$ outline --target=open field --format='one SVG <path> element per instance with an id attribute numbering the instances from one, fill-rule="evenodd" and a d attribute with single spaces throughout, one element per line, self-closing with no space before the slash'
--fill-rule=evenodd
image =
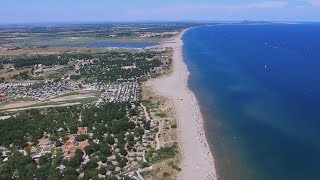
<path id="1" fill-rule="evenodd" d="M 24 68 L 22 69 L 16 69 L 11 71 L 7 71 L 3 69 L 0 70 L 0 77 L 3 77 L 4 79 L 4 81 L 8 82 L 12 82 L 12 77 L 13 77 L 20 74 L 20 73 L 24 72 L 28 72 L 28 74 L 30 74 L 31 68 Z"/>
<path id="2" fill-rule="evenodd" d="M 62 38 L 52 41 L 47 42 L 39 41 L 39 39 L 35 38 L 31 39 L 31 41 L 24 41 L 16 43 L 16 45 L 21 46 L 53 46 L 67 44 L 79 44 L 93 42 L 124 42 L 128 43 L 141 42 L 160 42 L 164 40 L 161 38 L 147 38 L 149 39 L 143 38 L 127 37 L 109 38 L 105 38 L 85 37 L 62 37 Z"/>
<path id="3" fill-rule="evenodd" d="M 43 48 L 27 48 L 11 50 L 5 49 L 1 49 L 0 47 L 0 56 L 23 56 L 42 55 L 51 55 L 55 54 L 74 53 L 94 53 L 105 52 L 105 49 L 103 48 L 92 48 L 74 47 L 47 47 Z"/>
<path id="4" fill-rule="evenodd" d="M 180 23 L 168 23 L 164 24 L 150 23 L 143 23 L 111 24 L 105 23 L 107 24 L 75 24 L 71 26 L 59 25 L 48 27 L 10 27 L 0 27 L 0 45 L 8 46 L 42 46 L 58 44 L 73 43 L 80 43 L 101 41 L 106 42 L 157 42 L 161 39 L 171 37 L 180 30 L 192 25 L 194 24 Z"/>
<path id="5" fill-rule="evenodd" d="M 45 105 L 33 106 L 24 108 L 20 108 L 5 110 L 8 112 L 25 111 L 23 110 L 36 109 L 46 108 L 57 107 L 63 107 L 70 106 L 79 105 L 82 103 L 65 103 L 63 104 L 49 105 Z"/>
<path id="6" fill-rule="evenodd" d="M 96 91 L 76 91 L 71 93 L 70 93 L 51 99 L 48 101 L 29 101 L 17 102 L 9 103 L 1 105 L 0 110 L 1 111 L 9 111 L 7 112 L 26 110 L 26 109 L 43 108 L 51 107 L 68 106 L 80 104 L 85 104 L 93 102 L 99 99 L 97 98 L 100 97 L 101 93 Z"/>

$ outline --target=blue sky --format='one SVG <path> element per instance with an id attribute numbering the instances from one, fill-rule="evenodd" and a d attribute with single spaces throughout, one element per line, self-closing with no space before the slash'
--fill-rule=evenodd
<path id="1" fill-rule="evenodd" d="M 41 22 L 86 22 L 109 21 L 142 21 L 165 20 L 169 21 L 186 20 L 197 20 L 201 21 L 214 20 L 263 20 L 292 21 L 320 21 L 320 0 L 227 0 L 132 0 L 1 0 L 0 5 L 0 23 L 18 23 Z"/>

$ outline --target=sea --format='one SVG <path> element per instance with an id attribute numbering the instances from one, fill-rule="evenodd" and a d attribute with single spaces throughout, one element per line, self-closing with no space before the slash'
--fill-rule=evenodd
<path id="1" fill-rule="evenodd" d="M 205 129 L 214 157 L 219 180 L 320 180 L 320 23 L 302 23 L 298 24 L 220 25 L 200 27 L 191 29 L 184 34 L 184 59 L 190 72 L 189 86 L 194 92 L 200 104 L 202 113 L 205 118 Z"/>

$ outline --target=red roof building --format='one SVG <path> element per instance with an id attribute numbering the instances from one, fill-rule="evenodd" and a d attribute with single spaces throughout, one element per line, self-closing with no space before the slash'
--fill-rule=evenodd
<path id="1" fill-rule="evenodd" d="M 78 127 L 77 134 L 78 135 L 84 135 L 88 134 L 88 128 L 86 127 Z"/>
<path id="2" fill-rule="evenodd" d="M 69 139 L 64 145 L 65 149 L 64 154 L 64 159 L 69 159 L 75 156 L 76 151 L 79 150 L 83 151 L 85 154 L 85 148 L 90 145 L 88 141 L 88 140 L 78 142 L 76 141 L 74 136 L 72 135 L 70 135 Z"/>

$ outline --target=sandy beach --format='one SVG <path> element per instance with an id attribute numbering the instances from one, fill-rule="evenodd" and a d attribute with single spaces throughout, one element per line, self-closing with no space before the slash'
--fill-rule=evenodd
<path id="1" fill-rule="evenodd" d="M 171 100 L 174 105 L 179 127 L 179 131 L 178 135 L 180 147 L 182 155 L 182 161 L 180 179 L 186 180 L 211 179 L 216 180 L 217 176 L 214 163 L 214 159 L 208 145 L 203 125 L 203 118 L 196 98 L 193 92 L 188 87 L 188 80 L 189 72 L 186 65 L 183 60 L 183 54 L 182 50 L 183 44 L 182 37 L 187 30 L 185 30 L 176 37 L 160 45 L 163 47 L 170 47 L 174 49 L 173 58 L 173 71 L 170 75 L 151 80 L 146 83 L 146 85 L 151 87 L 155 93 L 168 99 Z"/>

